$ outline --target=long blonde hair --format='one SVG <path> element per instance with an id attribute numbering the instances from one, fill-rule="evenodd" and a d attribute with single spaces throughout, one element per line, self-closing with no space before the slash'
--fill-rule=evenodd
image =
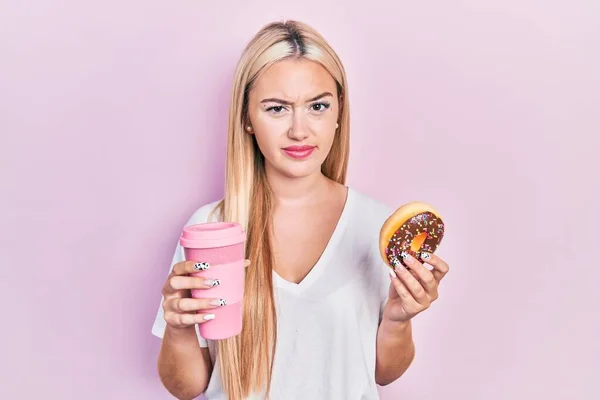
<path id="1" fill-rule="evenodd" d="M 305 24 L 294 21 L 270 23 L 262 28 L 247 45 L 239 61 L 233 82 L 228 127 L 225 195 L 216 210 L 223 220 L 239 222 L 247 231 L 246 256 L 252 262 L 246 271 L 245 291 L 243 303 L 243 329 L 241 334 L 233 338 L 219 341 L 217 349 L 223 388 L 231 400 L 241 400 L 253 392 L 263 390 L 269 393 L 277 334 L 276 312 L 273 291 L 272 271 L 274 262 L 271 235 L 273 198 L 266 179 L 263 157 L 257 146 L 254 135 L 248 134 L 243 128 L 249 124 L 247 112 L 248 94 L 260 73 L 276 62 L 291 58 L 304 58 L 319 63 L 329 72 L 336 82 L 340 103 L 339 126 L 329 154 L 322 166 L 322 174 L 333 180 L 345 185 L 349 150 L 349 113 L 348 94 L 345 70 L 338 56 L 321 35 Z"/>

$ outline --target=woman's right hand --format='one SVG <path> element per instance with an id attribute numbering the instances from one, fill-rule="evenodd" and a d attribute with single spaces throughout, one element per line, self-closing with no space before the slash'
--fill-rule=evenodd
<path id="1" fill-rule="evenodd" d="M 174 265 L 163 287 L 162 292 L 164 298 L 162 306 L 164 311 L 164 318 L 168 326 L 175 328 L 189 328 L 199 323 L 203 323 L 214 318 L 214 314 L 210 313 L 210 310 L 224 305 L 222 299 L 214 298 L 192 298 L 190 289 L 208 289 L 213 287 L 213 281 L 203 277 L 189 276 L 199 271 L 194 268 L 196 261 L 183 261 Z M 245 260 L 245 266 L 249 266 L 249 261 Z"/>

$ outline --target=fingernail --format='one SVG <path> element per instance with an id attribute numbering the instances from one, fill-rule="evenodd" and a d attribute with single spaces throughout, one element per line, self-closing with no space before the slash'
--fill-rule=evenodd
<path id="1" fill-rule="evenodd" d="M 403 273 L 405 270 L 405 268 L 401 261 L 394 257 L 393 262 L 393 264 L 397 273 Z M 405 259 L 406 252 L 402 252 L 401 255 L 402 258 Z"/>
<path id="2" fill-rule="evenodd" d="M 215 299 L 211 301 L 210 300 L 210 305 L 217 306 L 225 306 L 227 305 L 227 301 L 224 299 Z"/>
<path id="3" fill-rule="evenodd" d="M 194 269 L 199 271 L 203 270 L 207 270 L 209 267 L 210 266 L 209 263 L 205 262 L 199 262 L 195 264 L 194 265 Z"/>
<path id="4" fill-rule="evenodd" d="M 215 318 L 215 314 L 207 314 L 202 318 L 205 320 L 211 320 Z"/>
<path id="5" fill-rule="evenodd" d="M 395 272 L 391 269 L 390 268 L 389 273 L 392 279 L 397 279 L 397 276 Z"/>
<path id="6" fill-rule="evenodd" d="M 429 253 L 423 252 L 422 251 L 421 256 L 422 260 L 425 261 L 429 261 L 427 260 L 431 259 L 431 255 Z"/>
<path id="7" fill-rule="evenodd" d="M 209 287 L 212 287 L 220 285 L 220 281 L 219 279 L 215 279 L 213 280 L 209 279 L 204 281 L 204 284 Z"/>
<path id="8" fill-rule="evenodd" d="M 414 258 L 407 252 L 403 252 L 402 255 L 402 257 L 407 264 L 413 264 L 414 260 Z"/>

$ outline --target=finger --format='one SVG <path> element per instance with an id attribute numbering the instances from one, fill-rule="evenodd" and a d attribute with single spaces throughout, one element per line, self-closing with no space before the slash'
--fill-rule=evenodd
<path id="1" fill-rule="evenodd" d="M 165 323 L 175 326 L 187 326 L 204 323 L 215 318 L 215 314 L 211 313 L 179 313 L 172 312 L 165 314 Z"/>
<path id="2" fill-rule="evenodd" d="M 186 261 L 182 261 L 175 264 L 172 269 L 172 275 L 186 275 L 197 272 L 206 270 L 210 268 L 210 263 L 206 262 L 188 260 Z"/>
<path id="3" fill-rule="evenodd" d="M 399 264 L 395 269 L 397 273 L 398 278 L 402 281 L 417 302 L 424 305 L 429 302 L 428 293 L 419 281 L 419 280 L 412 275 L 406 268 Z M 413 257 L 413 264 L 410 264 L 410 255 L 409 254 L 405 260 L 410 267 L 412 269 L 417 262 Z"/>
<path id="4" fill-rule="evenodd" d="M 435 277 L 433 273 L 420 262 L 409 254 L 408 253 L 405 261 L 410 269 L 411 275 L 417 279 L 428 294 L 432 297 L 437 297 L 437 288 L 438 282 Z"/>
<path id="5" fill-rule="evenodd" d="M 447 263 L 440 258 L 434 254 L 423 252 L 421 256 L 424 262 L 431 265 L 433 268 L 432 272 L 436 280 L 439 282 L 444 278 L 449 271 L 449 267 Z"/>
<path id="6" fill-rule="evenodd" d="M 171 311 L 179 313 L 186 312 L 194 311 L 198 311 L 220 307 L 228 305 L 226 299 L 214 298 L 182 298 L 181 297 L 170 299 L 165 301 L 165 312 Z"/>
<path id="7" fill-rule="evenodd" d="M 219 286 L 222 282 L 218 279 L 214 279 L 201 277 L 185 276 L 172 276 L 169 280 L 169 285 L 172 290 L 200 289 L 211 288 L 215 286 Z"/>
<path id="8" fill-rule="evenodd" d="M 194 261 L 190 260 L 185 260 L 187 261 L 182 261 L 175 264 L 172 269 L 172 275 L 186 275 L 210 269 L 211 265 L 209 262 Z M 251 263 L 247 258 L 244 262 L 244 268 L 248 267 Z"/>
<path id="9" fill-rule="evenodd" d="M 412 309 L 416 309 L 420 308 L 420 306 L 413 296 L 410 291 L 399 277 L 397 271 L 391 271 L 390 275 L 392 276 L 391 282 L 394 290 L 397 295 L 401 298 L 403 303 L 408 307 L 405 308 Z"/>

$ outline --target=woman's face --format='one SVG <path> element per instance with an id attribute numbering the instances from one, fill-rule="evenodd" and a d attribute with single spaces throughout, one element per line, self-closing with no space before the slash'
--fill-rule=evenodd
<path id="1" fill-rule="evenodd" d="M 334 80 L 324 67 L 314 62 L 303 59 L 291 59 L 278 62 L 267 69 L 255 82 L 249 94 L 248 113 L 252 130 L 245 133 L 254 134 L 260 149 L 265 158 L 266 168 L 288 177 L 296 178 L 318 173 L 329 152 L 336 133 L 339 111 L 339 101 L 337 97 L 336 84 Z"/>

